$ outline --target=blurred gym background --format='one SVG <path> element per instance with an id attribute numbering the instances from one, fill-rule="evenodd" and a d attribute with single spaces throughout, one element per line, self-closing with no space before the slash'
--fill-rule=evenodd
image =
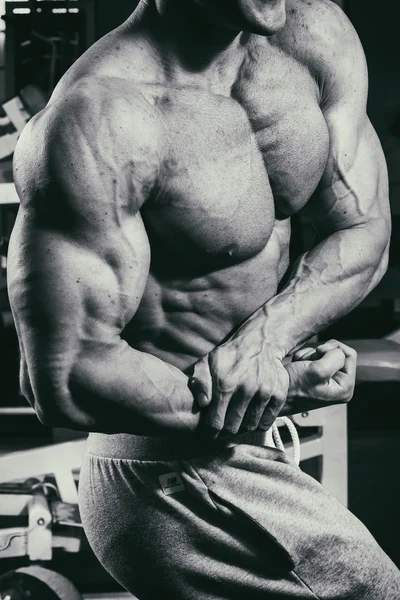
<path id="1" fill-rule="evenodd" d="M 0 0 L 0 255 L 1 263 L 0 286 L 0 575 L 31 563 L 26 509 L 18 515 L 1 515 L 1 496 L 22 503 L 21 497 L 32 498 L 34 488 L 50 494 L 57 488 L 57 480 L 50 475 L 43 479 L 20 477 L 17 466 L 15 481 L 6 485 L 1 477 L 3 462 L 11 453 L 25 451 L 20 460 L 29 460 L 30 452 L 75 438 L 71 432 L 52 430 L 41 425 L 20 394 L 18 386 L 18 353 L 16 335 L 8 303 L 6 287 L 8 240 L 18 208 L 12 181 L 12 155 L 18 135 L 27 120 L 44 106 L 58 80 L 67 69 L 93 42 L 125 20 L 138 2 L 134 0 Z M 400 400 L 400 361 L 396 344 L 400 344 L 400 39 L 398 33 L 400 10 L 398 0 L 386 0 L 378 4 L 373 0 L 344 0 L 338 2 L 350 17 L 361 39 L 366 53 L 370 75 L 369 114 L 383 145 L 389 169 L 393 230 L 389 269 L 382 282 L 359 307 L 324 333 L 322 339 L 333 337 L 344 340 L 359 340 L 363 352 L 362 361 L 368 373 L 357 386 L 355 396 L 348 409 L 348 426 L 338 443 L 348 444 L 348 501 L 350 509 L 364 522 L 394 561 L 400 566 L 400 516 L 397 492 L 400 484 L 400 421 L 397 417 Z M 73 511 L 53 521 L 65 529 L 59 532 L 60 546 L 52 550 L 50 560 L 43 561 L 40 552 L 35 563 L 49 567 L 69 577 L 87 598 L 118 598 L 117 587 L 100 568 L 83 539 L 79 541 L 80 553 L 71 550 L 77 542 L 75 533 L 78 519 Z M 310 228 L 305 217 L 294 219 L 292 248 L 293 256 L 303 251 L 310 236 Z M 23 538 L 22 546 L 10 557 L 11 539 L 1 536 L 2 528 L 11 529 Z M 319 469 L 313 467 L 311 458 L 308 468 L 311 474 Z M 25 598 L 21 592 L 20 596 L 8 596 L 13 600 Z M 59 502 L 54 511 L 66 509 Z M 33 598 L 47 598 L 43 591 Z M 76 596 L 64 595 L 66 600 Z M 61 596 L 47 596 L 52 600 Z"/>

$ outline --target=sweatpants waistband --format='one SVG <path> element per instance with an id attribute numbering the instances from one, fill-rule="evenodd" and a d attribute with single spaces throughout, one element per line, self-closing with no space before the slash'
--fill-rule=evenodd
<path id="1" fill-rule="evenodd" d="M 182 437 L 158 437 L 140 436 L 128 434 L 112 434 L 90 433 L 86 445 L 86 452 L 97 457 L 128 460 L 161 460 L 172 460 L 187 459 L 221 451 L 239 444 L 245 444 L 261 446 L 267 446 L 267 432 L 258 431 L 253 433 L 241 434 L 218 440 L 205 441 L 194 436 Z"/>

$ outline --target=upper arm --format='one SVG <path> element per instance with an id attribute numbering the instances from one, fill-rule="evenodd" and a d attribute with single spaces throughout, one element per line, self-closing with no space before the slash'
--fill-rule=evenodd
<path id="1" fill-rule="evenodd" d="M 23 356 L 34 396 L 42 387 L 53 390 L 66 387 L 72 366 L 86 348 L 120 344 L 119 334 L 135 313 L 141 299 L 148 275 L 150 252 L 146 233 L 139 211 L 151 183 L 151 169 L 142 159 L 136 169 L 133 152 L 130 161 L 114 148 L 109 124 L 102 121 L 98 114 L 80 109 L 72 111 L 43 115 L 25 129 L 15 155 L 15 180 L 21 204 L 10 244 L 8 275 L 10 298 Z"/>
<path id="2" fill-rule="evenodd" d="M 341 9 L 330 1 L 322 0 L 319 5 L 321 13 L 318 23 L 313 26 L 316 31 L 314 41 L 313 59 L 321 94 L 321 107 L 328 127 L 330 143 L 329 155 L 325 170 L 315 194 L 309 203 L 308 208 L 316 226 L 322 233 L 373 223 L 377 232 L 382 232 L 382 243 L 387 245 L 390 227 L 390 215 L 388 199 L 388 186 L 386 164 L 379 140 L 367 116 L 368 75 L 364 52 L 355 30 Z"/>

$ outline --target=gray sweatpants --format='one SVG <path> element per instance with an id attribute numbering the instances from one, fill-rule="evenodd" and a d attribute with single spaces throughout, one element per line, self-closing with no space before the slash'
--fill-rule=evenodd
<path id="1" fill-rule="evenodd" d="M 90 544 L 105 569 L 125 588 L 140 600 L 259 600 L 263 599 L 400 600 L 400 573 L 362 524 L 315 480 L 303 473 L 287 454 L 277 449 L 242 443 L 230 447 L 216 442 L 207 452 L 195 444 L 120 435 L 90 434 L 80 480 L 80 506 L 83 523 Z"/>

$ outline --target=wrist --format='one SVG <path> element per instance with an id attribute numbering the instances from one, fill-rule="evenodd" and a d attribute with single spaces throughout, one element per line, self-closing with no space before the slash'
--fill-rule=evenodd
<path id="1" fill-rule="evenodd" d="M 289 378 L 289 385 L 287 398 L 292 400 L 296 399 L 309 398 L 311 393 L 306 384 L 307 378 L 307 372 L 309 368 L 309 361 L 300 361 L 298 362 L 290 362 L 285 364 L 286 371 L 288 372 Z"/>
<path id="2" fill-rule="evenodd" d="M 264 328 L 264 336 L 266 345 L 270 348 L 279 359 L 283 362 L 287 356 L 291 353 L 292 349 L 292 345 L 291 347 L 288 339 L 283 336 L 277 335 L 278 331 L 271 331 L 271 327 L 270 324 Z"/>
<path id="3" fill-rule="evenodd" d="M 285 311 L 282 311 L 282 305 L 278 302 L 279 295 L 273 298 L 263 306 L 262 310 L 263 326 L 263 333 L 264 337 L 271 345 L 278 349 L 283 358 L 294 352 L 295 347 L 303 343 L 303 336 L 299 337 L 296 333 L 298 329 L 298 323 L 293 323 L 293 314 L 287 311 L 287 305 Z"/>
<path id="4" fill-rule="evenodd" d="M 248 353 L 253 354 L 255 349 L 259 349 L 283 361 L 287 353 L 277 332 L 268 322 L 264 314 L 263 307 L 249 318 L 236 332 L 228 342 L 234 342 L 239 345 L 242 353 Z"/>
<path id="5" fill-rule="evenodd" d="M 273 357 L 280 361 L 284 363 L 287 354 L 284 348 L 281 343 L 277 340 L 275 336 L 264 330 L 263 335 L 264 340 L 263 343 L 263 350 L 269 357 Z"/>

